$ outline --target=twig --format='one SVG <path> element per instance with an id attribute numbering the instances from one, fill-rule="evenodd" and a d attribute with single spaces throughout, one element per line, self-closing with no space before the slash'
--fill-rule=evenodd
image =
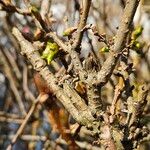
<path id="1" fill-rule="evenodd" d="M 26 115 L 26 111 L 24 105 L 22 101 L 22 99 L 17 88 L 15 83 L 14 78 L 11 71 L 10 66 L 7 61 L 4 54 L 2 52 L 4 51 L 1 50 L 0 53 L 0 57 L 3 59 L 1 60 L 5 63 L 3 63 L 5 68 L 5 72 L 7 76 L 7 77 L 9 80 L 11 88 L 14 94 L 19 106 L 20 112 L 23 114 L 21 115 Z M 0 47 L 1 48 L 1 45 Z"/>
<path id="2" fill-rule="evenodd" d="M 89 11 L 91 3 L 91 0 L 83 0 L 83 9 L 81 17 L 77 31 L 77 33 L 75 37 L 76 37 L 74 42 L 72 46 L 72 49 L 75 50 L 76 50 L 76 49 L 81 43 L 82 38 L 83 34 L 82 29 L 85 27 Z"/>
<path id="3" fill-rule="evenodd" d="M 73 43 L 69 48 L 70 48 L 70 53 L 71 51 L 70 55 L 72 59 L 72 62 L 74 66 L 74 70 L 75 69 L 77 74 L 79 74 L 81 80 L 84 81 L 87 76 L 85 71 L 82 66 L 82 64 L 80 60 L 80 57 L 77 51 L 75 50 L 80 49 L 79 47 L 82 41 L 83 33 L 83 28 L 85 27 L 89 11 L 90 10 L 91 0 L 83 0 L 83 9 L 81 17 L 77 31 L 76 36 L 75 34 L 75 39 Z"/>
<path id="4" fill-rule="evenodd" d="M 88 41 L 91 47 L 91 52 L 98 66 L 98 70 L 100 70 L 101 66 L 100 61 L 97 55 L 97 54 L 94 49 L 92 42 L 92 40 L 89 36 L 88 31 L 87 33 Z"/>
<path id="5" fill-rule="evenodd" d="M 21 137 L 22 132 L 23 134 L 24 129 L 32 115 L 40 101 L 42 100 L 43 102 L 43 97 L 45 99 L 46 98 L 47 100 L 47 97 L 46 97 L 39 95 L 36 100 L 36 102 L 35 100 L 31 107 L 24 120 L 21 125 L 17 131 L 15 135 L 11 141 L 11 144 L 7 146 L 9 147 L 6 148 L 6 150 L 11 150 L 13 146 L 16 142 L 19 137 L 20 135 Z"/>
<path id="6" fill-rule="evenodd" d="M 13 123 L 11 122 L 15 123 L 19 123 L 19 124 L 23 122 L 23 119 L 18 116 L 19 115 L 6 113 L 2 111 L 0 111 L 0 122 L 8 122 Z"/>
<path id="7" fill-rule="evenodd" d="M 97 13 L 99 13 L 99 17 L 98 18 L 96 18 L 96 22 L 99 22 L 99 19 L 100 21 L 103 20 L 104 18 L 103 18 L 103 15 L 100 9 L 99 9 L 99 7 L 98 8 L 93 5 L 91 5 L 93 10 L 96 11 Z M 108 23 L 108 21 L 105 22 L 105 24 L 107 28 L 112 34 L 115 35 L 115 32 L 114 29 L 113 30 L 110 23 Z M 99 30 L 99 27 L 98 30 Z M 99 17 L 100 17 L 100 18 Z"/>
<path id="8" fill-rule="evenodd" d="M 51 31 L 45 36 L 50 37 L 63 49 L 63 50 L 68 53 L 70 52 L 67 45 L 65 44 L 64 43 L 60 38 L 59 40 L 59 37 L 55 34 L 57 33 Z"/>
<path id="9" fill-rule="evenodd" d="M 7 58 L 7 59 L 10 63 L 14 71 L 17 78 L 20 79 L 21 79 L 21 73 L 18 66 L 13 58 L 11 54 L 7 48 L 3 49 L 5 50 L 2 49 L 2 50 L 4 54 Z"/>
<path id="10" fill-rule="evenodd" d="M 32 12 L 37 21 L 39 22 L 41 26 L 47 34 L 46 37 L 48 37 L 48 36 L 52 38 L 65 52 L 68 52 L 69 51 L 67 46 L 65 45 L 63 41 L 62 42 L 60 38 L 59 40 L 59 37 L 55 34 L 57 33 L 55 33 L 50 29 L 48 27 L 46 22 L 44 22 L 44 20 L 42 18 L 41 14 L 38 12 L 35 13 L 34 11 Z"/>
<path id="11" fill-rule="evenodd" d="M 28 76 L 28 72 L 27 67 L 24 63 L 23 76 L 23 87 L 26 97 L 30 99 L 32 102 L 36 100 L 36 99 L 30 90 L 29 91 L 28 84 L 28 80 L 27 82 Z"/>
<path id="12" fill-rule="evenodd" d="M 0 122 L 4 122 L 13 123 L 21 124 L 23 121 L 23 119 L 19 119 L 9 118 L 4 116 L 0 116 Z"/>
<path id="13" fill-rule="evenodd" d="M 28 141 L 46 141 L 47 139 L 47 137 L 46 136 L 34 135 L 22 135 L 19 137 L 23 140 Z M 15 135 L 0 135 L 0 138 L 6 140 L 4 139 L 8 139 L 12 140 L 14 136 Z"/>
<path id="14" fill-rule="evenodd" d="M 0 116 L 10 117 L 16 119 L 14 118 L 19 118 L 19 116 L 17 114 L 7 113 L 3 111 L 0 111 Z"/>
<path id="15" fill-rule="evenodd" d="M 5 35 L 7 35 L 10 40 L 10 42 L 16 50 L 16 51 L 19 50 L 19 45 L 16 41 L 16 40 L 12 34 L 11 31 L 11 27 L 12 27 L 14 23 L 12 23 L 10 18 L 9 17 L 8 15 L 6 19 L 5 17 L 2 22 L 3 22 L 3 27 L 2 28 L 4 29 L 2 29 Z M 9 25 L 11 26 L 8 26 Z"/>
<path id="16" fill-rule="evenodd" d="M 31 13 L 27 10 L 23 10 L 19 8 L 18 9 L 15 5 L 11 4 L 11 2 L 4 1 L 0 1 L 0 4 L 2 4 L 2 9 L 8 12 L 9 13 L 10 13 L 14 12 L 12 13 L 16 12 L 23 15 L 31 15 Z"/>
<path id="17" fill-rule="evenodd" d="M 119 82 L 116 86 L 115 89 L 114 93 L 115 91 L 114 96 L 110 109 L 110 112 L 112 116 L 115 115 L 116 111 L 115 113 L 116 107 L 116 105 L 121 95 L 123 90 L 122 90 L 124 86 L 122 77 L 119 77 Z"/>

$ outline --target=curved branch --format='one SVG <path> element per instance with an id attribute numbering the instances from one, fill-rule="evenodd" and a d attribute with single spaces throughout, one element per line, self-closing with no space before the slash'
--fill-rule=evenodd
<path id="1" fill-rule="evenodd" d="M 104 85 L 109 79 L 115 67 L 120 56 L 120 53 L 123 49 L 125 45 L 125 41 L 128 33 L 130 29 L 130 27 L 138 5 L 140 0 L 127 0 L 126 2 L 126 6 L 124 10 L 124 13 L 122 17 L 118 32 L 117 33 L 114 46 L 112 47 L 111 48 L 112 51 L 114 51 L 107 59 L 104 63 L 101 69 L 98 73 L 97 78 L 97 80 L 93 82 L 93 84 L 102 85 Z"/>

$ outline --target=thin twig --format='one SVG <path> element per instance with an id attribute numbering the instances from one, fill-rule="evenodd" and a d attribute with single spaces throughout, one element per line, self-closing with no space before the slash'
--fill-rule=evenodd
<path id="1" fill-rule="evenodd" d="M 11 4 L 11 0 L 10 2 L 6 1 L 0 1 L 0 4 L 2 4 L 2 10 L 4 10 L 8 12 L 9 13 L 10 13 L 14 12 L 12 13 L 16 12 L 23 15 L 29 15 L 30 17 L 31 13 L 27 10 L 23 10 L 19 8 L 18 9 L 15 5 Z"/>
<path id="2" fill-rule="evenodd" d="M 60 38 L 59 40 L 59 38 L 56 34 L 55 32 L 54 32 L 48 27 L 46 22 L 44 22 L 44 20 L 42 18 L 41 14 L 38 12 L 34 13 L 33 14 L 36 19 L 35 21 L 38 21 L 41 26 L 47 34 L 46 37 L 51 37 L 64 51 L 67 52 L 69 51 L 67 46 L 65 45 L 63 41 L 62 42 Z"/>
<path id="3" fill-rule="evenodd" d="M 4 116 L 0 116 L 0 122 L 5 122 L 12 123 L 21 124 L 23 121 L 23 119 L 19 119 L 15 118 L 17 119 L 11 118 L 9 118 Z"/>
<path id="4" fill-rule="evenodd" d="M 43 101 L 43 98 L 47 98 L 46 99 L 48 98 L 40 95 L 39 95 L 32 105 L 25 118 L 21 125 L 17 131 L 15 135 L 11 141 L 10 146 L 9 144 L 7 148 L 5 149 L 7 150 L 12 150 L 13 145 L 14 145 L 19 137 L 19 135 L 20 137 L 23 132 L 28 122 L 31 117 L 37 106 L 41 100 L 42 99 Z"/>
<path id="5" fill-rule="evenodd" d="M 57 36 L 55 32 L 50 31 L 46 36 L 49 37 L 51 37 L 63 50 L 68 53 L 70 52 L 67 45 Z"/>
<path id="6" fill-rule="evenodd" d="M 13 58 L 13 57 L 10 52 L 7 48 L 3 48 L 5 49 L 2 49 L 3 53 L 7 58 L 7 59 L 10 63 L 14 71 L 17 78 L 20 79 L 21 79 L 21 73 L 18 66 L 16 62 Z"/>
<path id="7" fill-rule="evenodd" d="M 21 135 L 20 138 L 21 139 L 25 141 L 46 141 L 47 139 L 47 137 L 46 136 L 34 135 Z M 14 135 L 0 135 L 0 138 L 4 140 L 7 139 L 8 139 L 12 140 L 14 137 Z"/>
<path id="8" fill-rule="evenodd" d="M 1 111 L 0 112 L 0 122 L 8 122 L 13 123 L 11 122 L 15 123 L 19 123 L 19 124 L 23 122 L 23 118 L 19 118 L 21 117 L 15 114 L 12 114 Z"/>
<path id="9" fill-rule="evenodd" d="M 91 0 L 83 0 L 83 8 L 81 17 L 77 31 L 76 36 L 75 34 L 75 39 L 73 43 L 69 48 L 70 48 L 70 53 L 71 51 L 70 55 L 72 59 L 72 62 L 74 66 L 74 70 L 75 69 L 77 74 L 79 74 L 81 80 L 84 81 L 87 75 L 86 74 L 85 70 L 83 68 L 80 58 L 79 53 L 75 50 L 80 49 L 79 46 L 81 45 L 83 34 L 83 28 L 85 27 L 89 11 L 90 10 Z"/>
<path id="10" fill-rule="evenodd" d="M 87 19 L 91 4 L 91 0 L 83 0 L 83 8 L 81 17 L 77 31 L 77 33 L 75 37 L 76 37 L 74 42 L 72 48 L 73 49 L 75 50 L 81 43 L 82 38 L 83 34 L 82 29 L 85 27 Z"/>
<path id="11" fill-rule="evenodd" d="M 2 50 L 0 51 L 0 55 L 2 59 L 2 61 L 5 63 L 3 63 L 5 68 L 5 72 L 7 76 L 8 80 L 9 78 L 10 86 L 14 94 L 19 106 L 20 112 L 23 114 L 21 115 L 26 115 L 26 111 L 24 105 L 22 101 L 22 99 L 17 88 L 16 84 L 14 80 L 14 78 L 12 74 L 10 66 L 7 61 L 5 55 L 4 55 Z M 2 48 L 0 45 L 1 49 L 2 49 Z"/>
<path id="12" fill-rule="evenodd" d="M 87 32 L 88 41 L 91 47 L 91 52 L 98 66 L 98 70 L 100 70 L 101 66 L 100 61 L 98 57 L 96 52 L 95 51 L 92 43 L 92 39 L 89 37 L 89 33 Z"/>
<path id="13" fill-rule="evenodd" d="M 7 113 L 3 111 L 0 111 L 0 116 L 4 116 L 9 117 L 16 119 L 14 118 L 19 118 L 19 115 L 10 113 Z"/>
<path id="14" fill-rule="evenodd" d="M 26 97 L 30 99 L 32 102 L 36 100 L 36 99 L 30 90 L 29 91 L 28 84 L 28 80 L 27 82 L 28 78 L 28 72 L 27 67 L 24 63 L 23 76 L 23 87 Z"/>
<path id="15" fill-rule="evenodd" d="M 119 77 L 119 82 L 115 87 L 114 93 L 115 91 L 114 96 L 110 109 L 110 112 L 113 117 L 114 113 L 115 115 L 116 105 L 122 93 L 122 90 L 124 86 L 122 77 Z"/>

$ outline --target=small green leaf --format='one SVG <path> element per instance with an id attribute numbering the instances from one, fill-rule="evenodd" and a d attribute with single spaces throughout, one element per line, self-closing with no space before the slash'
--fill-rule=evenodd
<path id="1" fill-rule="evenodd" d="M 52 63 L 51 62 L 55 57 L 59 50 L 59 46 L 54 42 L 52 42 L 48 41 L 45 49 L 42 54 L 41 58 L 46 59 L 48 64 Z"/>
<path id="2" fill-rule="evenodd" d="M 109 50 L 109 47 L 102 47 L 100 50 L 100 52 L 109 52 L 110 48 Z"/>
<path id="3" fill-rule="evenodd" d="M 132 43 L 132 47 L 131 48 L 135 49 L 133 48 L 138 49 L 139 49 L 143 46 L 142 45 L 139 41 L 135 40 L 132 40 L 131 43 Z"/>
<path id="4" fill-rule="evenodd" d="M 137 26 L 139 27 L 136 27 L 134 31 L 132 33 L 132 37 L 131 38 L 135 40 L 142 34 L 143 28 L 142 26 Z"/>
<path id="5" fill-rule="evenodd" d="M 36 8 L 38 7 L 32 6 L 31 5 L 30 9 L 32 13 L 38 13 L 40 11 Z"/>
<path id="6" fill-rule="evenodd" d="M 131 41 L 132 45 L 131 44 L 131 49 L 132 49 L 138 53 L 139 54 L 141 54 L 143 46 L 144 46 L 144 43 L 142 43 L 136 40 Z"/>
<path id="7" fill-rule="evenodd" d="M 135 45 L 137 49 L 138 47 L 138 49 L 141 48 L 141 45 L 138 41 Z"/>

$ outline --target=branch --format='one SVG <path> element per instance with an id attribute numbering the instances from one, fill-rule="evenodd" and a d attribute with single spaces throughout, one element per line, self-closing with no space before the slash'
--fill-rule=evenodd
<path id="1" fill-rule="evenodd" d="M 91 4 L 91 0 L 83 0 L 83 9 L 81 17 L 77 31 L 77 33 L 75 37 L 76 37 L 72 48 L 75 50 L 81 43 L 83 35 L 83 30 L 81 30 L 85 27 L 87 19 Z"/>
<path id="2" fill-rule="evenodd" d="M 92 127 L 92 124 L 94 123 L 90 122 L 94 119 L 91 115 L 91 111 L 89 111 L 89 110 L 83 99 L 79 96 L 73 88 L 70 88 L 72 87 L 67 84 L 65 82 L 63 86 L 64 88 L 64 92 L 65 90 L 68 94 L 69 92 L 69 97 L 70 97 L 72 102 L 76 108 L 77 108 L 81 118 L 82 118 L 82 123 L 81 123 L 82 125 L 84 121 L 85 122 L 87 126 L 88 127 Z"/>
<path id="3" fill-rule="evenodd" d="M 87 75 L 82 66 L 82 64 L 80 60 L 80 57 L 77 51 L 76 53 L 76 51 L 79 47 L 81 45 L 83 34 L 83 28 L 85 27 L 89 11 L 90 10 L 91 0 L 83 0 L 83 9 L 81 17 L 77 31 L 77 32 L 75 36 L 76 37 L 73 44 L 70 47 L 70 53 L 71 51 L 70 55 L 72 59 L 72 62 L 74 66 L 74 68 L 76 71 L 76 72 L 80 77 L 80 79 L 84 81 Z"/>
<path id="4" fill-rule="evenodd" d="M 102 139 L 102 143 L 103 143 L 106 150 L 116 150 L 117 148 L 116 149 L 116 144 L 112 136 L 111 129 L 112 131 L 111 126 L 109 122 L 108 115 L 106 114 L 103 115 L 104 121 L 105 122 L 103 127 L 101 129 L 101 133 L 100 138 Z"/>
<path id="5" fill-rule="evenodd" d="M 148 85 L 142 85 L 139 87 L 139 91 L 137 97 L 134 98 L 134 100 L 132 100 L 132 104 L 130 104 L 131 106 L 129 107 L 132 107 L 131 117 L 129 121 L 129 127 L 133 125 L 136 125 L 141 117 L 141 116 L 143 113 L 145 107 L 147 103 L 147 97 L 149 90 L 149 89 Z"/>
<path id="6" fill-rule="evenodd" d="M 88 105 L 94 115 L 96 114 L 97 117 L 100 117 L 102 110 L 102 103 L 101 96 L 99 90 L 99 88 L 93 85 L 88 84 L 87 89 L 88 103 Z"/>
<path id="7" fill-rule="evenodd" d="M 74 118 L 74 119 L 82 125 L 84 125 L 88 127 L 93 125 L 95 120 L 87 107 L 81 99 L 78 99 L 78 101 L 73 101 L 75 100 L 71 97 L 69 95 L 66 91 L 62 89 L 60 85 L 58 85 L 58 80 L 50 71 L 46 65 L 45 61 L 41 58 L 39 53 L 35 50 L 34 49 L 33 45 L 28 41 L 24 39 L 24 38 L 20 32 L 17 28 L 13 28 L 13 30 L 12 32 L 19 42 L 21 46 L 21 54 L 22 54 L 26 55 L 28 59 L 31 63 L 36 71 L 42 76 L 47 83 L 50 89 L 53 91 L 54 95 L 56 95 L 57 99 L 63 104 L 66 109 Z M 79 113 L 79 110 L 74 106 L 78 105 L 79 101 L 84 106 L 86 107 L 83 108 L 85 111 Z"/>
<path id="8" fill-rule="evenodd" d="M 119 29 L 116 36 L 115 43 L 113 47 L 111 47 L 111 50 L 114 51 L 107 59 L 104 63 L 100 71 L 101 72 L 98 72 L 97 78 L 93 83 L 93 84 L 102 85 L 106 84 L 110 77 L 115 67 L 120 56 L 120 53 L 123 49 L 125 45 L 125 41 L 131 25 L 135 13 L 138 5 L 139 4 L 139 0 L 127 0 L 126 5 L 123 16 L 121 20 L 121 25 L 120 23 Z"/>

